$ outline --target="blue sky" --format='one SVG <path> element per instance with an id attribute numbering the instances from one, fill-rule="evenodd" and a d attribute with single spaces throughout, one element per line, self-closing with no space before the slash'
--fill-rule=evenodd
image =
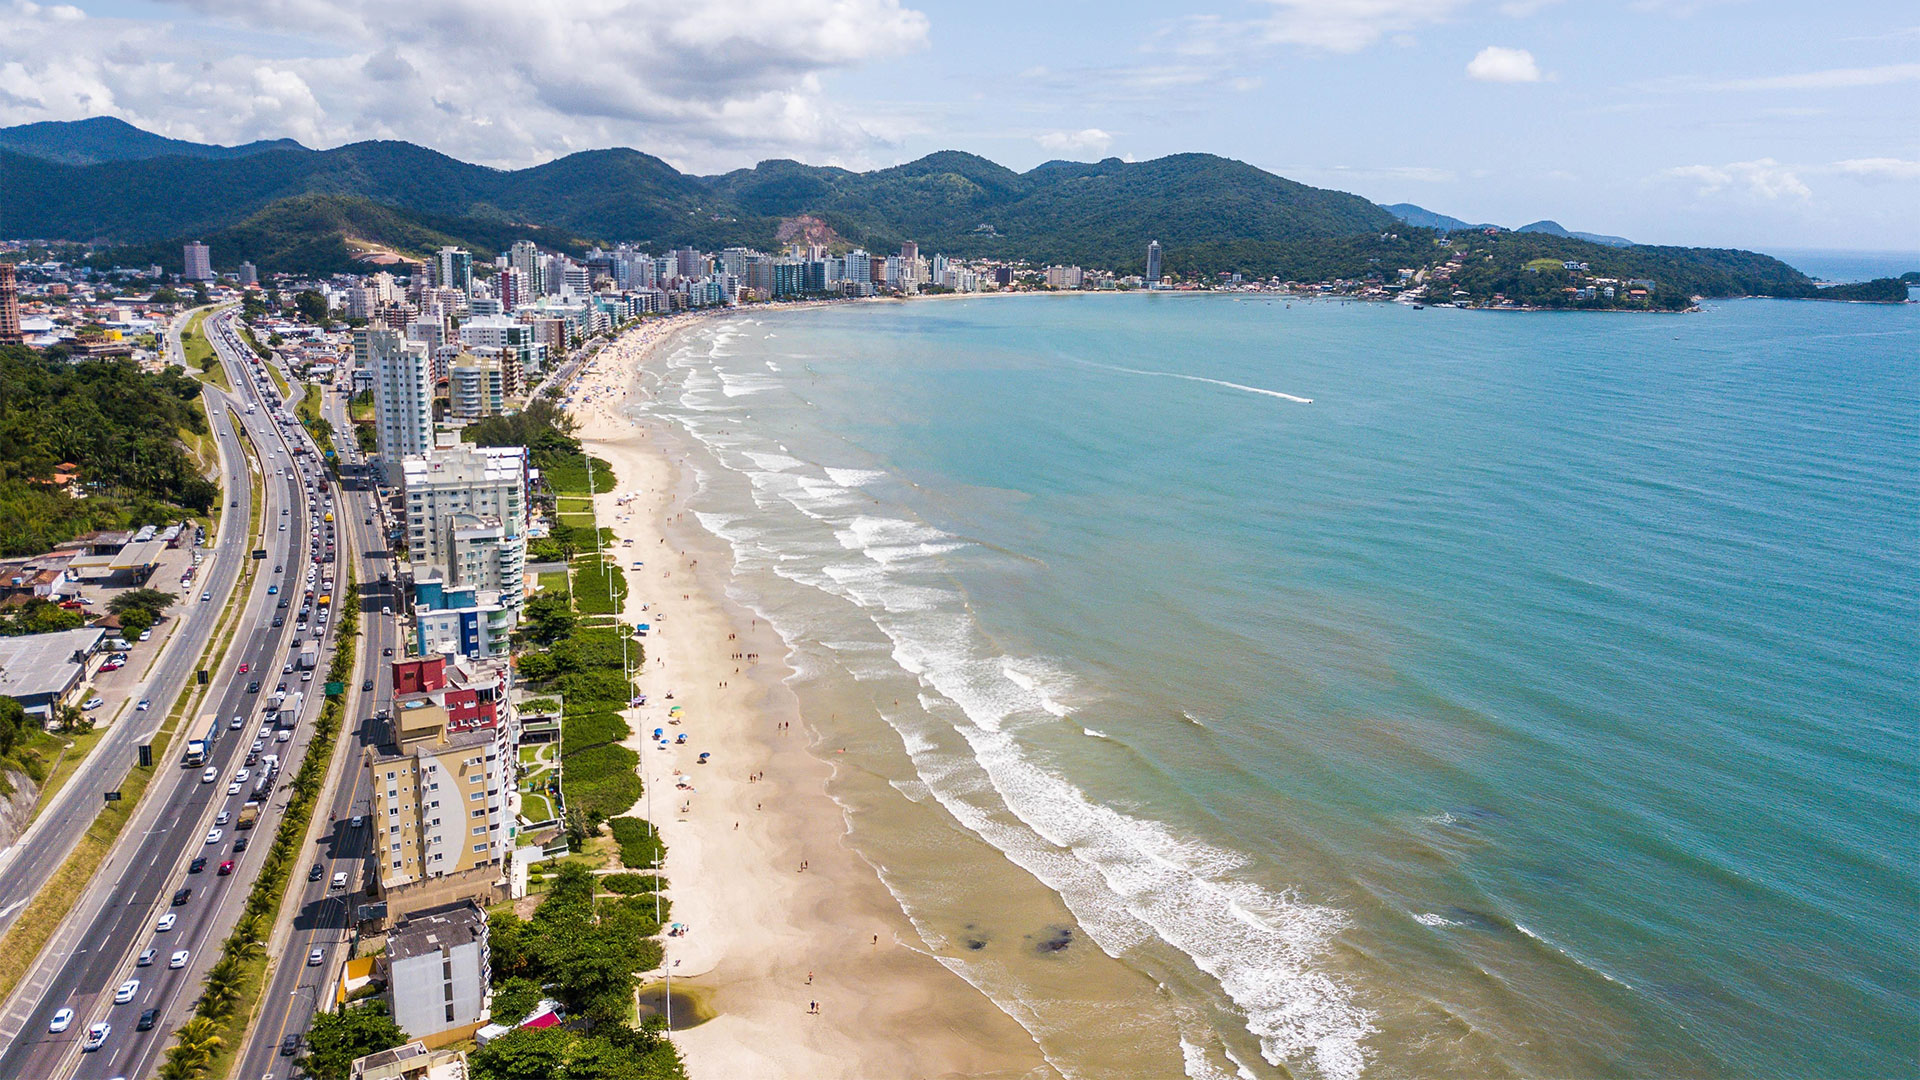
<path id="1" fill-rule="evenodd" d="M 907 0 L 740 0 L 703 6 L 683 0 L 200 0 L 39 5 L 16 0 L 0 13 L 18 50 L 0 62 L 0 124 L 110 113 L 173 136 L 227 142 L 286 135 L 320 147 L 365 138 L 406 138 L 469 160 L 517 167 L 593 146 L 634 145 L 692 171 L 717 171 L 776 156 L 865 169 L 956 147 L 1023 169 L 1050 158 L 1149 157 L 1190 150 L 1224 154 L 1301 181 L 1512 226 L 1541 218 L 1645 242 L 1920 251 L 1920 10 L 1911 5 L 1632 0 L 1608 6 L 1559 0 L 1243 0 L 1193 4 Z"/>

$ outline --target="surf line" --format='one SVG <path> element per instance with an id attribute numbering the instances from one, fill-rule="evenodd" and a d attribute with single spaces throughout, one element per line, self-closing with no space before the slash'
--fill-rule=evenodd
<path id="1" fill-rule="evenodd" d="M 1304 404 L 1312 403 L 1313 399 L 1257 387 L 1189 374 L 1128 368 L 1074 358 L 1078 363 L 1116 372 L 1146 376 L 1164 377 L 1205 383 Z"/>

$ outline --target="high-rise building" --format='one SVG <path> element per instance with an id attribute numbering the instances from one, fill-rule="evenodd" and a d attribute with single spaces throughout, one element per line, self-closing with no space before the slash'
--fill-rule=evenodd
<path id="1" fill-rule="evenodd" d="M 908 241 L 903 243 L 900 250 L 900 258 L 903 263 L 911 264 L 918 259 L 917 242 Z"/>
<path id="2" fill-rule="evenodd" d="M 1161 246 L 1156 239 L 1149 243 L 1147 251 L 1147 260 L 1146 279 L 1149 284 L 1160 282 L 1162 274 L 1162 263 Z"/>
<path id="3" fill-rule="evenodd" d="M 20 344 L 24 341 L 20 310 L 15 266 L 11 263 L 0 263 L 0 345 Z"/>
<path id="4" fill-rule="evenodd" d="M 517 608 L 524 593 L 524 559 L 527 518 L 527 461 L 525 447 L 474 447 L 465 445 L 408 458 L 402 466 L 409 554 L 416 565 L 437 565 L 448 583 L 500 591 L 507 606 Z"/>
<path id="5" fill-rule="evenodd" d="M 432 405 L 433 394 L 432 357 L 428 343 L 408 340 L 390 329 L 369 327 L 366 335 L 368 359 L 374 378 L 378 448 L 390 478 L 398 478 L 404 458 L 425 453 L 433 447 Z"/>
<path id="6" fill-rule="evenodd" d="M 501 732 L 493 728 L 454 724 L 444 692 L 403 695 L 395 699 L 391 717 L 392 737 L 384 752 L 369 747 L 364 764 L 372 781 L 373 843 L 380 885 L 392 905 L 403 897 L 432 897 L 432 878 L 457 877 L 473 887 L 469 895 L 487 895 L 487 887 L 498 879 L 510 842 L 507 784 L 502 783 Z"/>
<path id="7" fill-rule="evenodd" d="M 540 291 L 540 278 L 541 260 L 539 251 L 536 245 L 529 241 L 520 241 L 513 244 L 508 253 L 509 266 L 523 274 L 523 284 L 536 296 Z"/>
<path id="8" fill-rule="evenodd" d="M 471 252 L 452 246 L 444 246 L 437 251 L 429 264 L 432 281 L 437 287 L 456 289 L 465 294 L 471 291 L 473 278 Z"/>
<path id="9" fill-rule="evenodd" d="M 482 357 L 462 352 L 453 359 L 449 367 L 449 416 L 455 420 L 471 420 L 500 414 L 504 408 L 504 389 L 502 365 L 498 357 Z"/>
<path id="10" fill-rule="evenodd" d="M 257 286 L 258 282 L 257 266 L 249 261 L 242 261 L 239 265 L 237 272 L 237 280 L 239 285 L 243 287 Z"/>
<path id="11" fill-rule="evenodd" d="M 210 249 L 201 241 L 188 242 L 184 247 L 184 266 L 183 279 L 190 281 L 210 281 L 215 279 L 211 268 Z"/>

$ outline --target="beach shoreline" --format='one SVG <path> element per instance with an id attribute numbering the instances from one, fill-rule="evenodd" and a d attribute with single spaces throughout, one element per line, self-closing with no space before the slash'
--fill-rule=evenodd
<path id="1" fill-rule="evenodd" d="M 678 319 L 637 327 L 601 351 L 568 388 L 584 449 L 612 464 L 618 486 L 594 498 L 598 521 L 614 531 L 613 557 L 627 570 L 630 590 L 622 621 L 651 623 L 640 683 L 649 703 L 626 714 L 649 794 L 632 813 L 654 819 L 666 844 L 671 921 L 688 929 L 664 940 L 675 995 L 689 991 L 714 1018 L 673 1034 L 693 1076 L 922 1077 L 1034 1077 L 1055 1075 L 1028 1032 L 930 953 L 877 872 L 848 842 L 848 816 L 828 792 L 834 756 L 800 712 L 783 643 L 767 622 L 730 598 L 731 550 L 685 513 L 695 484 L 673 432 L 661 422 L 631 415 L 645 365 L 662 363 L 661 349 L 700 320 Z M 667 733 L 666 747 L 654 743 L 655 728 Z"/>

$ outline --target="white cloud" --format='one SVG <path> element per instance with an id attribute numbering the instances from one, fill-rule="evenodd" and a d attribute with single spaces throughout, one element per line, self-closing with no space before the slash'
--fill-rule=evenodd
<path id="1" fill-rule="evenodd" d="M 864 114 L 827 100 L 822 75 L 926 47 L 929 21 L 897 0 L 755 0 L 691 5 L 675 0 L 525 0 L 421 0 L 401 6 L 380 0 L 179 0 L 191 17 L 179 23 L 81 16 L 77 9 L 0 0 L 10 46 L 0 64 L 0 125 L 111 114 L 171 136 L 228 142 L 289 135 L 319 147 L 365 138 L 402 138 L 488 164 L 524 165 L 592 146 L 632 145 L 693 169 L 739 165 L 744 152 L 766 155 L 859 155 L 896 137 L 889 117 Z"/>
<path id="2" fill-rule="evenodd" d="M 1804 200 L 1811 197 L 1811 190 L 1793 171 L 1768 157 L 1753 161 L 1716 165 L 1689 165 L 1668 169 L 1663 175 L 1672 179 L 1693 182 L 1699 195 L 1731 194 L 1756 201 L 1772 202 L 1787 198 Z"/>
<path id="3" fill-rule="evenodd" d="M 1720 81 L 1704 84 L 1706 89 L 1734 91 L 1800 90 L 1842 89 L 1881 86 L 1920 81 L 1920 62 L 1867 67 L 1846 68 L 1753 78 Z"/>
<path id="4" fill-rule="evenodd" d="M 1476 55 L 1465 67 L 1469 78 L 1480 81 L 1515 83 L 1540 81 L 1542 75 L 1536 62 L 1530 51 L 1489 45 Z"/>
<path id="5" fill-rule="evenodd" d="M 1156 43 L 1185 56 L 1237 56 L 1262 46 L 1295 45 L 1341 53 L 1355 52 L 1386 38 L 1449 19 L 1468 0 L 1263 0 L 1270 12 L 1250 20 L 1228 19 L 1212 15 L 1187 16 L 1157 35 Z"/>
<path id="6" fill-rule="evenodd" d="M 1870 180 L 1920 181 L 1920 162 L 1884 157 L 1842 160 L 1832 166 L 1840 173 Z"/>
<path id="7" fill-rule="evenodd" d="M 1103 155 L 1114 139 L 1109 133 L 1097 128 L 1087 128 L 1079 131 L 1059 131 L 1044 133 L 1036 137 L 1036 142 L 1045 149 L 1056 154 L 1087 154 L 1096 156 Z"/>

